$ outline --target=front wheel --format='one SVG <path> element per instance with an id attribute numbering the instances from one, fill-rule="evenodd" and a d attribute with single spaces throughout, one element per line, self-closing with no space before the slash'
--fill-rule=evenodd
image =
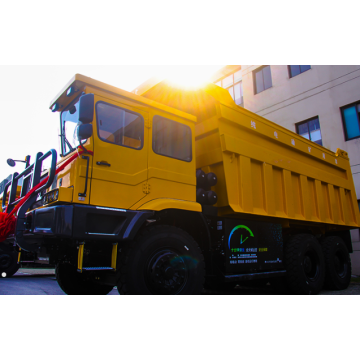
<path id="1" fill-rule="evenodd" d="M 205 274 L 205 270 L 204 259 L 200 249 L 192 237 L 184 231 L 178 228 L 164 225 L 165 226 L 155 226 L 144 230 L 125 250 L 120 260 L 120 272 L 117 287 L 120 294 L 152 294 L 156 295 L 195 294 L 199 294 L 202 292 Z"/>
<path id="2" fill-rule="evenodd" d="M 58 263 L 55 269 L 55 273 L 57 281 L 61 289 L 68 295 L 105 295 L 109 293 L 113 288 L 113 286 L 100 284 L 93 282 L 87 275 L 82 273 L 78 273 L 76 267 L 68 263 Z"/>

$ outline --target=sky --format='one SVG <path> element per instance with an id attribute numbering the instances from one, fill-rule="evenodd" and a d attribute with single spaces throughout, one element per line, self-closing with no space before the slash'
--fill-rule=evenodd
<path id="1" fill-rule="evenodd" d="M 0 77 L 1 81 L 0 94 L 1 122 L 1 132 L 3 136 L 1 141 L 0 164 L 0 181 L 15 172 L 21 173 L 25 167 L 25 163 L 17 163 L 16 167 L 11 167 L 5 162 L 9 158 L 16 160 L 24 160 L 26 155 L 30 155 L 33 163 L 37 152 L 46 152 L 53 148 L 59 152 L 59 113 L 52 113 L 49 107 L 52 100 L 75 74 L 79 73 L 125 90 L 131 91 L 148 79 L 154 76 L 187 81 L 194 80 L 205 80 L 224 65 L 196 65 L 192 66 L 186 65 L 180 66 L 170 65 L 166 66 L 144 65 L 82 65 L 78 66 L 62 65 L 24 65 L 22 66 L 0 66 Z"/>

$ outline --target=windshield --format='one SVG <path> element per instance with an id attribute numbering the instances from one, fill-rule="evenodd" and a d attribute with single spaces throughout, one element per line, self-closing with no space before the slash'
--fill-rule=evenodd
<path id="1" fill-rule="evenodd" d="M 79 144 L 78 139 L 77 141 L 76 131 L 78 123 L 78 119 L 79 113 L 78 114 L 79 99 L 74 103 L 66 110 L 61 113 L 61 141 L 62 155 L 65 155 L 73 151 Z"/>

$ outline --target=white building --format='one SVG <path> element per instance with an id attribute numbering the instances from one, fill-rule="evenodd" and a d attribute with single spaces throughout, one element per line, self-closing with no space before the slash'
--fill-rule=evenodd
<path id="1" fill-rule="evenodd" d="M 360 209 L 360 66 L 304 65 L 230 65 L 221 69 L 213 76 L 212 81 L 228 90 L 237 104 L 317 143 L 334 152 L 339 148 L 346 151 L 349 155 L 358 201 Z M 360 241 L 359 230 L 351 230 L 354 252 L 352 256 L 353 274 L 360 275 Z"/>

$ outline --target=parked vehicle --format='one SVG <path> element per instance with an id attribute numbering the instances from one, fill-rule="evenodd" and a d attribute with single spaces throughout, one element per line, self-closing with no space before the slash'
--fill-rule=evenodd
<path id="1" fill-rule="evenodd" d="M 15 241 L 10 240 L 4 242 L 0 242 L 0 278 L 5 278 L 12 277 L 18 271 L 21 266 L 32 267 L 47 266 L 47 261 L 41 258 L 39 260 L 36 256 L 36 253 L 31 252 L 23 251 L 17 245 Z M 22 186 L 17 185 L 16 198 L 20 197 Z M 2 182 L 2 192 L 5 186 L 8 181 Z M 0 203 L 2 203 L 3 197 L 3 193 L 0 197 Z M 7 200 L 4 206 L 5 211 L 7 204 Z"/>
<path id="2" fill-rule="evenodd" d="M 20 178 L 24 178 L 25 194 L 31 189 L 36 189 L 18 210 L 15 232 L 5 240 L 45 258 L 55 265 L 58 283 L 66 294 L 108 294 L 116 284 L 120 294 L 199 294 L 204 286 L 214 288 L 232 287 L 240 282 L 265 279 L 299 294 L 317 294 L 324 285 L 336 289 L 345 289 L 350 282 L 351 266 L 349 254 L 352 250 L 350 229 L 359 228 L 360 218 L 347 152 L 338 149 L 335 153 L 236 105 L 227 91 L 213 84 L 188 92 L 162 81 L 142 94 L 136 95 L 81 75 L 76 75 L 51 103 L 52 111 L 60 113 L 62 159 L 58 163 L 56 150 L 38 154 L 34 163 L 11 180 L 8 213 L 16 206 L 14 191 Z M 51 169 L 41 174 L 41 163 L 49 156 L 52 160 Z"/>

